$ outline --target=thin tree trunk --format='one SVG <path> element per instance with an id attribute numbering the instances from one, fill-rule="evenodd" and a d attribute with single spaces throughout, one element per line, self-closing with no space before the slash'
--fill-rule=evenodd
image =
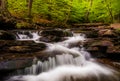
<path id="1" fill-rule="evenodd" d="M 0 8 L 1 6 L 1 2 L 3 1 L 0 0 Z"/>
<path id="2" fill-rule="evenodd" d="M 66 15 L 66 17 L 64 21 L 64 25 L 66 25 L 66 24 L 69 19 L 71 12 L 71 6 L 70 6 L 68 10 L 69 10 Z M 73 1 L 74 0 L 69 1 L 71 2 L 71 4 L 72 6 Z"/>
<path id="3" fill-rule="evenodd" d="M 86 14 L 85 19 L 88 23 L 89 21 L 89 16 L 92 5 L 93 1 L 94 0 L 90 0 L 90 6 Z"/>
<path id="4" fill-rule="evenodd" d="M 31 17 L 32 15 L 31 16 L 32 6 L 33 0 L 29 0 L 28 3 L 28 16 Z"/>
<path id="5" fill-rule="evenodd" d="M 70 15 L 71 8 L 69 8 L 69 12 L 68 10 L 64 23 L 65 25 L 69 19 Z"/>
<path id="6" fill-rule="evenodd" d="M 110 4 L 107 3 L 107 0 L 105 0 L 106 6 L 110 15 L 112 24 L 114 20 L 114 18 L 112 13 L 112 9 L 110 8 Z"/>

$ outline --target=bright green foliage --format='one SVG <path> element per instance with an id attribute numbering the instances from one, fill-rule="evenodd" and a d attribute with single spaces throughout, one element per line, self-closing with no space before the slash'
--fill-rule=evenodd
<path id="1" fill-rule="evenodd" d="M 19 16 L 23 16 L 27 14 L 27 5 L 26 0 L 8 0 L 8 8 L 11 13 Z"/>
<path id="2" fill-rule="evenodd" d="M 33 18 L 36 16 L 42 19 L 46 19 L 51 21 L 62 22 L 66 24 L 67 23 L 74 23 L 91 22 L 115 22 L 120 20 L 120 10 L 119 6 L 120 4 L 120 0 L 33 0 L 32 12 Z M 17 15 L 21 17 L 23 17 L 27 16 L 28 11 L 27 0 L 8 0 L 8 7 L 9 11 L 15 15 Z"/>

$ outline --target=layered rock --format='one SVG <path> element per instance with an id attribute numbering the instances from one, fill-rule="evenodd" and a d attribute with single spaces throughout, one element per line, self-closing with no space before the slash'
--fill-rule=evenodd
<path id="1" fill-rule="evenodd" d="M 91 25 L 89 25 L 89 27 L 84 26 L 78 27 L 79 25 L 76 26 L 79 28 L 74 29 L 75 32 L 80 33 L 84 33 L 88 39 L 85 43 L 84 46 L 86 47 L 87 51 L 91 52 L 92 56 L 95 57 L 103 58 L 116 59 L 120 59 L 120 48 L 119 44 L 120 46 L 120 40 L 119 42 L 120 38 L 120 32 L 118 28 L 117 30 L 115 26 L 115 30 L 112 24 L 111 26 L 108 25 L 97 25 L 97 27 L 95 23 L 95 26 Z"/>
<path id="2" fill-rule="evenodd" d="M 83 26 L 77 25 L 76 28 L 77 26 L 76 30 L 75 27 L 73 30 L 78 33 L 85 33 L 87 38 L 89 39 L 84 43 L 84 45 L 85 47 L 88 52 L 90 52 L 92 57 L 96 58 L 97 62 L 98 60 L 99 62 L 113 67 L 119 71 L 120 71 L 120 31 L 119 27 L 120 29 L 120 24 L 104 25 L 97 25 L 96 27 L 96 23 L 95 25 L 88 25 L 90 26 L 86 25 L 88 26 L 84 25 L 85 26 L 81 25 Z"/>
<path id="3" fill-rule="evenodd" d="M 12 32 L 8 32 L 3 30 L 0 30 L 0 40 L 15 40 L 16 38 L 16 37 Z"/>
<path id="4" fill-rule="evenodd" d="M 41 36 L 42 36 L 40 39 L 40 41 L 49 42 L 56 42 L 60 41 L 65 40 L 63 37 L 73 36 L 73 33 L 69 30 L 53 29 L 51 30 L 44 30 L 41 32 Z"/>
<path id="5" fill-rule="evenodd" d="M 0 40 L 0 76 L 3 71 L 7 73 L 8 72 L 9 72 L 13 71 L 17 69 L 21 69 L 32 65 L 32 60 L 33 62 L 34 57 L 38 57 L 42 56 L 40 57 L 44 56 L 45 57 L 44 53 L 43 55 L 42 52 L 45 48 L 46 50 L 46 45 L 43 43 L 38 43 L 38 44 L 32 41 L 22 41 L 6 40 Z"/>

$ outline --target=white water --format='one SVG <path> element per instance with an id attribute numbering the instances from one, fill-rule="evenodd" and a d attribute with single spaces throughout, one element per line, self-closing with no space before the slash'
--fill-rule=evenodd
<path id="1" fill-rule="evenodd" d="M 34 64 L 30 67 L 25 68 L 24 73 L 26 75 L 22 76 L 16 76 L 12 77 L 7 81 L 119 81 L 117 76 L 115 74 L 116 72 L 112 69 L 103 65 L 102 65 L 98 63 L 93 59 L 91 58 L 90 54 L 86 51 L 82 45 L 86 39 L 84 35 L 75 34 L 73 37 L 67 37 L 68 39 L 62 42 L 54 43 L 47 43 L 45 44 L 49 47 L 47 49 L 43 51 L 46 54 L 52 54 L 55 56 L 53 57 L 48 57 L 48 60 L 44 61 L 43 62 L 39 60 L 39 61 L 32 63 Z"/>
<path id="2" fill-rule="evenodd" d="M 21 31 L 21 33 L 17 32 L 16 35 L 17 33 L 17 40 L 23 41 L 24 40 L 31 40 L 36 41 L 42 36 L 38 35 L 38 32 L 35 31 L 33 32 L 28 31 L 30 32 L 27 31 L 27 32 L 29 35 L 25 34 L 26 32 L 26 31 Z"/>

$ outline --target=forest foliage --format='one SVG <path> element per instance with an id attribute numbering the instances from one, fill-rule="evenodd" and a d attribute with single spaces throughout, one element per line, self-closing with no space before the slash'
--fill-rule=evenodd
<path id="1" fill-rule="evenodd" d="M 7 0 L 8 2 L 8 9 L 12 15 L 17 17 L 26 19 L 29 18 L 28 14 L 31 15 L 32 21 L 34 22 L 38 22 L 42 20 L 40 19 L 45 19 L 49 21 L 62 22 L 63 24 L 70 23 L 75 23 L 92 22 L 102 22 L 107 23 L 116 22 L 120 22 L 120 10 L 119 6 L 120 4 L 120 0 Z M 28 9 L 29 4 L 27 2 L 32 1 L 31 10 L 29 13 L 29 7 Z M 32 14 L 29 14 L 30 13 Z"/>

